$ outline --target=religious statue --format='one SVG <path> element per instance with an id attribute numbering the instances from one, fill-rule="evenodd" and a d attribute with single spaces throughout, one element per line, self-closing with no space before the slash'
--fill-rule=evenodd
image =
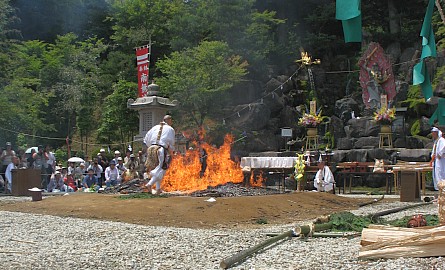
<path id="1" fill-rule="evenodd" d="M 381 95 L 387 95 L 388 102 L 392 101 L 396 94 L 394 77 L 392 74 L 392 69 L 391 64 L 387 56 L 384 55 L 383 48 L 377 43 L 371 43 L 359 61 L 360 71 L 360 84 L 362 87 L 363 91 L 362 95 L 363 101 L 366 107 L 374 110 L 380 109 L 381 105 L 380 103 Z"/>

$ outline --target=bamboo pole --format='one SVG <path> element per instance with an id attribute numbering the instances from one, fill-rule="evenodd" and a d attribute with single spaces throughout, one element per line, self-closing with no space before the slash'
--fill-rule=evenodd
<path id="1" fill-rule="evenodd" d="M 332 223 L 323 223 L 321 224 L 314 224 L 308 225 L 298 226 L 293 230 L 288 231 L 282 234 L 274 235 L 274 237 L 267 240 L 248 249 L 241 251 L 230 257 L 223 259 L 220 264 L 221 268 L 225 269 L 229 268 L 242 260 L 266 247 L 271 245 L 285 238 L 288 238 L 297 235 L 302 235 L 306 237 L 308 236 L 312 236 L 314 232 L 323 231 L 327 230 L 332 228 Z"/>
<path id="2" fill-rule="evenodd" d="M 376 213 L 371 216 L 371 220 L 375 223 L 376 219 L 382 216 L 390 214 L 399 212 L 408 209 L 423 206 L 428 205 L 434 203 L 432 202 L 427 202 L 423 203 L 420 203 L 412 205 L 405 206 L 387 210 L 379 212 Z"/>
<path id="3" fill-rule="evenodd" d="M 283 239 L 291 237 L 294 235 L 294 230 L 290 230 L 286 232 L 269 239 L 248 249 L 241 251 L 230 257 L 226 258 L 225 258 L 221 261 L 220 266 L 221 268 L 226 269 L 231 267 L 242 260 L 255 253 Z"/>
<path id="4" fill-rule="evenodd" d="M 296 235 L 301 235 L 306 236 L 304 237 L 310 236 L 315 232 L 323 231 L 328 230 L 332 228 L 332 223 L 323 223 L 321 224 L 315 224 L 309 225 L 297 226 L 294 230 Z"/>

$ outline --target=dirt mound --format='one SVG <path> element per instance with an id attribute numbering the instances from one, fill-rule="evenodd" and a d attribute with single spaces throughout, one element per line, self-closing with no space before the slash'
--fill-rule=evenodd
<path id="1" fill-rule="evenodd" d="M 200 228 L 213 228 L 235 226 L 260 226 L 258 223 L 283 224 L 310 219 L 323 215 L 345 210 L 356 209 L 358 204 L 364 200 L 354 199 L 342 197 L 331 194 L 311 192 L 296 193 L 261 196 L 231 197 L 217 198 L 215 202 L 205 202 L 209 198 L 199 197 L 159 197 L 143 199 L 123 199 L 116 195 L 111 195 L 91 193 L 74 193 L 67 196 L 59 196 L 49 197 L 37 202 L 0 203 L 0 210 L 25 212 L 54 215 L 127 222 L 136 224 Z"/>

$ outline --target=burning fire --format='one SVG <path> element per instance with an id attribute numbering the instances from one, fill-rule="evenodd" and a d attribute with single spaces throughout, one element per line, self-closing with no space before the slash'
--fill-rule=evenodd
<path id="1" fill-rule="evenodd" d="M 162 189 L 166 191 L 194 191 L 207 189 L 210 186 L 215 186 L 229 182 L 238 183 L 243 183 L 243 173 L 239 165 L 230 159 L 231 145 L 233 141 L 233 136 L 227 135 L 224 140 L 224 144 L 219 148 L 214 147 L 206 143 L 201 144 L 203 149 L 207 152 L 207 167 L 201 178 L 200 173 L 201 169 L 200 154 L 200 149 L 188 150 L 185 155 L 178 155 L 174 156 L 169 168 L 162 182 Z"/>

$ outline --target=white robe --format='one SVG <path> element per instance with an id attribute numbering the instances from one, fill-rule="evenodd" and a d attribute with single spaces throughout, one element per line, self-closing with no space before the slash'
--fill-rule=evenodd
<path id="1" fill-rule="evenodd" d="M 324 168 L 319 170 L 315 176 L 314 181 L 314 187 L 320 192 L 325 191 L 329 191 L 333 190 L 335 182 L 334 177 L 331 171 L 328 166 L 324 166 Z"/>
<path id="2" fill-rule="evenodd" d="M 445 179 L 445 140 L 443 137 L 439 137 L 435 142 L 433 148 L 432 156 L 437 155 L 434 159 L 433 170 L 433 181 L 435 190 L 439 190 L 437 185 L 439 181 L 444 181 Z"/>
<path id="3" fill-rule="evenodd" d="M 159 163 L 157 167 L 150 172 L 151 178 L 148 184 L 151 185 L 156 184 L 156 190 L 160 190 L 160 184 L 165 174 L 166 170 L 162 169 L 162 166 L 164 162 L 164 151 L 168 151 L 166 149 L 174 150 L 175 137 L 175 133 L 174 129 L 167 124 L 163 123 L 162 131 L 159 141 L 157 139 L 161 125 L 157 125 L 148 131 L 144 139 L 144 143 L 148 148 L 152 145 L 158 145 L 163 146 L 158 150 L 158 155 Z"/>

